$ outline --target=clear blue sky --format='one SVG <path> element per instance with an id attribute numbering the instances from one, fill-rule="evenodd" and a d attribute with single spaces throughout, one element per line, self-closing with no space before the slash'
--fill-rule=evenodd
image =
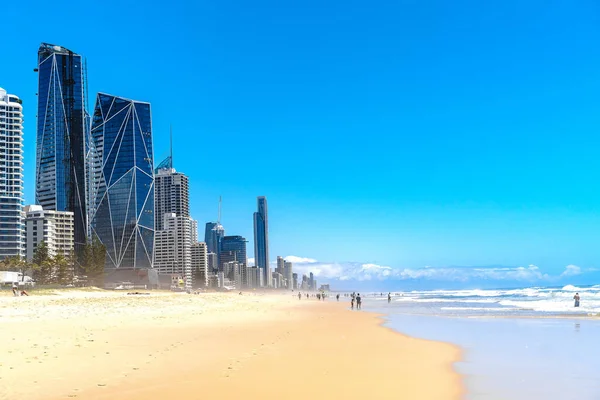
<path id="1" fill-rule="evenodd" d="M 323 262 L 371 263 L 399 268 L 506 265 L 519 266 L 537 265 L 545 273 L 559 275 L 569 263 L 584 269 L 600 268 L 600 4 L 595 1 L 510 0 L 501 2 L 424 0 L 384 1 L 182 1 L 132 3 L 111 0 L 100 2 L 3 2 L 0 16 L 5 37 L 0 65 L 0 86 L 24 99 L 26 149 L 26 201 L 34 201 L 36 85 L 36 49 L 42 41 L 63 45 L 88 58 L 90 100 L 99 91 L 152 102 L 156 162 L 168 154 L 168 125 L 173 124 L 175 167 L 190 176 L 192 215 L 202 223 L 216 218 L 219 194 L 224 198 L 222 222 L 228 234 L 242 234 L 252 241 L 252 216 L 258 195 L 268 196 L 272 255 L 308 257 Z"/>

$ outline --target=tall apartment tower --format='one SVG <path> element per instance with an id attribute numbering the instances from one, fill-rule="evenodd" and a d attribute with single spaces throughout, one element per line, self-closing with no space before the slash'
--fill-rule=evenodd
<path id="1" fill-rule="evenodd" d="M 163 216 L 167 213 L 174 213 L 178 215 L 176 216 L 189 218 L 190 214 L 189 209 L 189 178 L 182 173 L 176 171 L 172 166 L 155 169 L 155 230 L 163 230 Z"/>
<path id="2" fill-rule="evenodd" d="M 92 234 L 105 245 L 107 252 L 105 269 L 152 269 L 154 238 L 154 180 L 151 111 L 150 104 L 107 94 L 99 93 L 97 97 L 91 132 L 93 143 L 91 169 L 92 167 L 94 202 L 91 216 L 92 226 Z"/>
<path id="3" fill-rule="evenodd" d="M 290 289 L 295 289 L 293 277 L 293 267 L 292 262 L 284 261 L 284 270 L 283 274 L 287 282 L 287 288 Z"/>
<path id="4" fill-rule="evenodd" d="M 259 196 L 257 199 L 257 212 L 254 213 L 254 241 L 256 266 L 263 269 L 264 284 L 266 288 L 271 286 L 272 277 L 269 262 L 268 227 L 268 216 L 267 199 L 263 196 Z"/>
<path id="5" fill-rule="evenodd" d="M 42 206 L 44 210 L 69 211 L 74 213 L 74 234 L 77 253 L 87 241 L 88 231 L 88 156 L 90 148 L 89 121 L 85 101 L 85 66 L 80 55 L 60 46 L 42 43 L 38 51 L 38 103 L 37 124 L 36 177 L 35 187 L 36 203 Z"/>
<path id="6" fill-rule="evenodd" d="M 26 258 L 29 262 L 33 257 L 38 245 L 43 241 L 48 249 L 48 254 L 53 257 L 59 254 L 67 258 L 74 254 L 74 217 L 73 212 L 65 211 L 43 210 L 41 206 L 37 205 L 24 206 L 25 222 L 25 240 Z"/>
<path id="7" fill-rule="evenodd" d="M 0 260 L 13 256 L 23 257 L 25 253 L 23 238 L 24 227 L 22 214 L 24 197 L 23 192 L 23 125 L 22 102 L 17 96 L 9 94 L 0 87 L 0 222 L 2 229 L 0 236 Z"/>
<path id="8" fill-rule="evenodd" d="M 275 272 L 280 273 L 283 275 L 284 270 L 284 266 L 285 262 L 284 258 L 280 256 L 277 256 L 277 264 Z"/>
<path id="9" fill-rule="evenodd" d="M 196 278 L 193 284 L 196 287 L 207 287 L 209 283 L 208 262 L 208 256 L 206 243 L 202 242 L 192 243 L 191 250 L 191 263 L 192 275 Z"/>
<path id="10" fill-rule="evenodd" d="M 174 213 L 165 213 L 163 216 L 163 229 L 155 231 L 154 267 L 159 274 L 170 275 L 184 276 L 186 288 L 192 288 L 192 256 L 191 251 L 192 247 L 190 230 L 191 226 L 189 217 L 181 217 Z"/>

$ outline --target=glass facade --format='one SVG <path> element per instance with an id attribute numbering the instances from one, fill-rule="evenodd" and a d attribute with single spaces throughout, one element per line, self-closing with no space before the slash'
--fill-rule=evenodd
<path id="1" fill-rule="evenodd" d="M 36 202 L 46 210 L 69 211 L 74 212 L 74 238 L 77 251 L 86 240 L 88 232 L 87 185 L 87 158 L 89 147 L 88 133 L 89 117 L 86 112 L 85 103 L 84 67 L 81 56 L 61 46 L 42 43 L 38 51 L 38 106 L 37 129 L 36 170 Z"/>
<path id="2" fill-rule="evenodd" d="M 205 229 L 205 241 L 207 245 L 207 249 L 208 253 L 212 253 L 216 254 L 217 258 L 217 265 L 220 265 L 219 261 L 220 245 L 221 241 L 224 236 L 225 232 L 223 226 L 218 223 L 212 222 L 207 222 Z"/>
<path id="3" fill-rule="evenodd" d="M 266 197 L 262 196 L 257 198 L 257 206 L 258 210 L 254 214 L 254 241 L 256 266 L 263 269 L 262 270 L 265 286 L 270 286 L 271 276 L 269 263 L 268 240 L 268 214 Z"/>
<path id="4" fill-rule="evenodd" d="M 247 258 L 246 245 L 247 241 L 244 237 L 240 236 L 224 236 L 221 241 L 220 263 L 219 270 L 222 271 L 223 269 L 223 264 L 227 262 L 237 261 L 247 267 Z"/>
<path id="5" fill-rule="evenodd" d="M 107 252 L 106 268 L 152 268 L 152 260 L 154 241 L 154 183 L 151 108 L 149 103 L 139 102 L 106 94 L 98 93 L 92 123 L 91 133 L 93 148 L 92 177 L 92 191 L 95 195 L 91 228 L 93 234 L 106 246 Z"/>

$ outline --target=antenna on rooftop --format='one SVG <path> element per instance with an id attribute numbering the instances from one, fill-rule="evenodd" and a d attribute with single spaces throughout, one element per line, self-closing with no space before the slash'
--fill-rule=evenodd
<path id="1" fill-rule="evenodd" d="M 217 224 L 220 225 L 221 215 L 222 202 L 222 198 L 220 195 L 219 200 L 218 217 Z"/>
<path id="2" fill-rule="evenodd" d="M 170 168 L 173 169 L 173 140 L 172 129 L 172 125 L 170 125 L 170 165 L 171 163 Z"/>

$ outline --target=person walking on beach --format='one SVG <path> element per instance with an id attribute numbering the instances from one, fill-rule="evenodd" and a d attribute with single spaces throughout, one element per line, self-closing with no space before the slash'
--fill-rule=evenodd
<path id="1" fill-rule="evenodd" d="M 351 308 L 353 311 L 354 307 L 354 299 L 352 296 L 351 301 Z"/>
<path id="2" fill-rule="evenodd" d="M 298 299 L 301 300 L 301 294 L 299 291 L 298 295 Z"/>
<path id="3" fill-rule="evenodd" d="M 388 293 L 388 305 L 391 301 L 391 293 Z"/>
<path id="4" fill-rule="evenodd" d="M 360 310 L 361 308 L 361 297 L 359 292 L 358 295 L 356 297 L 357 310 Z"/>
<path id="5" fill-rule="evenodd" d="M 339 294 L 338 295 L 337 293 L 336 298 L 339 303 Z"/>
<path id="6" fill-rule="evenodd" d="M 579 307 L 580 305 L 580 297 L 578 293 L 576 293 L 573 299 L 575 300 L 574 308 L 575 307 Z"/>

